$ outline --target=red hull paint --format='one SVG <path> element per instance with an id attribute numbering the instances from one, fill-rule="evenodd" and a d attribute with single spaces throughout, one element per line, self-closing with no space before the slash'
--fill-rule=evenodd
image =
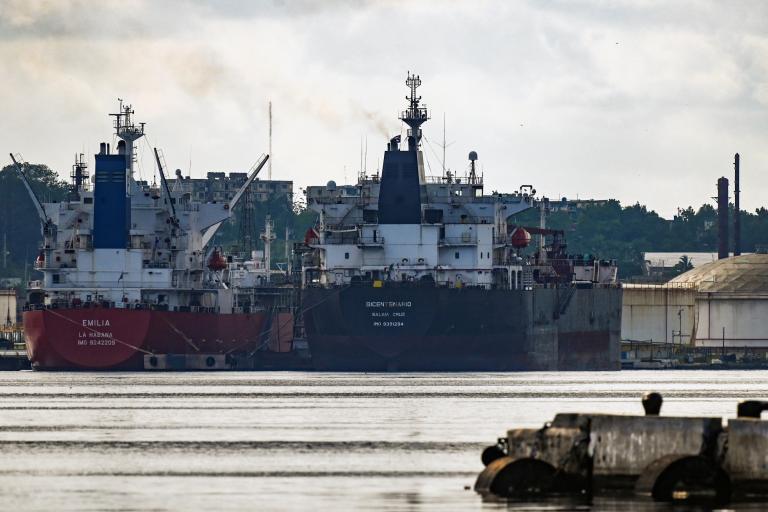
<path id="1" fill-rule="evenodd" d="M 144 369 L 144 354 L 221 354 L 249 352 L 259 346 L 266 315 L 262 313 L 224 314 L 93 308 L 89 309 L 57 309 L 28 311 L 24 313 L 24 327 L 28 353 L 32 366 L 39 369 L 90 369 L 97 370 L 120 369 Z"/>

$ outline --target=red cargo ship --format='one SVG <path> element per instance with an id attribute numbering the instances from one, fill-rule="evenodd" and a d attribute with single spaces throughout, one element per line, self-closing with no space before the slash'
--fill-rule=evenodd
<path id="1" fill-rule="evenodd" d="M 96 157 L 92 188 L 82 154 L 73 167 L 71 191 L 66 201 L 42 204 L 30 188 L 23 165 L 14 158 L 19 173 L 32 198 L 41 220 L 43 241 L 34 267 L 43 274 L 43 279 L 29 284 L 29 305 L 23 316 L 26 342 L 32 366 L 36 369 L 136 370 L 141 369 L 225 369 L 240 366 L 268 341 L 267 315 L 257 287 L 243 284 L 248 280 L 229 278 L 229 263 L 221 252 L 209 246 L 218 227 L 231 216 L 232 209 L 269 158 L 261 157 L 243 185 L 228 203 L 201 203 L 193 201 L 189 193 L 168 188 L 161 155 L 154 150 L 162 185 L 157 187 L 133 179 L 134 141 L 144 135 L 144 123 L 134 125 L 132 108 L 121 103 L 119 112 L 114 114 L 116 134 L 119 140 L 115 153 L 103 142 Z"/>
<path id="2" fill-rule="evenodd" d="M 34 367 L 40 369 L 111 369 L 118 370 L 163 369 L 220 369 L 237 367 L 238 359 L 259 347 L 265 319 L 264 312 L 223 315 L 216 313 L 113 309 L 97 307 L 77 309 L 43 309 L 24 312 L 24 324 L 28 355 Z"/>

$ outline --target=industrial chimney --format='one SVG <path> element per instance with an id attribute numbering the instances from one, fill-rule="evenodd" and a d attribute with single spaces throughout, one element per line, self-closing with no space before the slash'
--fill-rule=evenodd
<path id="1" fill-rule="evenodd" d="M 729 257 L 728 214 L 728 178 L 722 177 L 717 181 L 718 196 L 717 194 L 718 212 L 718 259 L 723 259 Z"/>
<path id="2" fill-rule="evenodd" d="M 738 153 L 736 153 L 734 163 L 735 178 L 734 187 L 735 187 L 734 196 L 734 256 L 739 256 L 741 253 L 741 241 L 740 218 L 740 178 L 739 173 L 740 157 Z"/>

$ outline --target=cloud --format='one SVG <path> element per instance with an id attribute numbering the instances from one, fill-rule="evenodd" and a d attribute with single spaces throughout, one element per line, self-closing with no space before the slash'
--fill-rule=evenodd
<path id="1" fill-rule="evenodd" d="M 110 137 L 108 113 L 119 96 L 133 103 L 141 120 L 148 121 L 149 143 L 164 147 L 173 168 L 193 157 L 193 173 L 244 169 L 267 147 L 267 103 L 273 101 L 275 114 L 275 176 L 294 179 L 299 185 L 343 178 L 345 168 L 357 168 L 360 137 L 369 137 L 369 160 L 375 162 L 388 138 L 401 131 L 397 115 L 404 105 L 406 70 L 420 72 L 424 83 L 420 91 L 436 120 L 447 114 L 448 166 L 464 169 L 467 151 L 478 150 L 490 189 L 511 190 L 528 181 L 545 194 L 619 198 L 626 203 L 641 201 L 665 214 L 709 199 L 718 176 L 728 173 L 733 152 L 740 151 L 744 160 L 745 205 L 757 208 L 768 194 L 768 180 L 756 170 L 768 167 L 768 122 L 768 3 L 757 1 L 578 1 L 522 2 L 284 1 L 259 2 L 180 0 L 158 2 L 146 0 L 0 0 L 0 59 L 4 71 L 0 89 L 4 102 L 0 142 L 32 159 L 67 171 L 72 155 Z M 428 139 L 437 140 L 443 131 L 440 121 L 423 126 Z"/>

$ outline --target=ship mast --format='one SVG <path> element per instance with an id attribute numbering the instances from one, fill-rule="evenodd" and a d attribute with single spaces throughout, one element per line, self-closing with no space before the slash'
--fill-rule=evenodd
<path id="1" fill-rule="evenodd" d="M 84 154 L 80 153 L 75 156 L 75 163 L 72 168 L 70 176 L 72 181 L 71 192 L 75 200 L 79 200 L 79 193 L 87 189 L 88 185 L 88 179 L 87 164 L 84 159 Z"/>
<path id="2" fill-rule="evenodd" d="M 265 231 L 261 233 L 260 237 L 264 244 L 264 260 L 266 271 L 266 282 L 269 283 L 271 279 L 271 244 L 276 239 L 276 235 L 274 233 L 274 224 L 270 215 L 267 215 L 265 222 Z"/>
<path id="3" fill-rule="evenodd" d="M 134 111 L 131 105 L 124 105 L 123 100 L 118 98 L 119 104 L 119 112 L 109 115 L 115 118 L 114 125 L 116 134 L 118 138 L 125 142 L 125 151 L 127 164 L 126 169 L 127 177 L 133 180 L 133 166 L 135 157 L 134 150 L 134 142 L 144 135 L 144 127 L 145 123 L 139 123 L 138 126 L 134 124 L 133 117 Z M 128 184 L 131 180 L 126 180 Z"/>
<path id="4" fill-rule="evenodd" d="M 412 75 L 408 72 L 406 84 L 410 89 L 410 96 L 405 96 L 409 103 L 409 107 L 401 113 L 400 119 L 410 127 L 408 131 L 408 150 L 413 151 L 418 150 L 422 135 L 420 126 L 429 119 L 426 105 L 420 105 L 421 96 L 417 96 L 416 90 L 422 84 L 419 75 Z"/>

